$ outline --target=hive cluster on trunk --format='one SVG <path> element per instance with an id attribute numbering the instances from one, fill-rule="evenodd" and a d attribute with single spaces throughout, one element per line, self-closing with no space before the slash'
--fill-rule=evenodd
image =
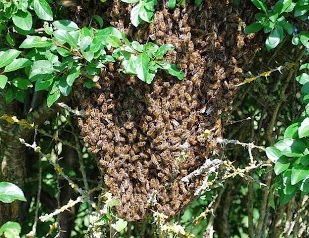
<path id="1" fill-rule="evenodd" d="M 175 46 L 175 51 L 168 54 L 166 59 L 178 65 L 186 74 L 185 80 L 180 81 L 160 71 L 152 85 L 147 85 L 136 78 L 119 73 L 117 64 L 109 65 L 107 70 L 102 76 L 97 88 L 88 93 L 82 87 L 74 93 L 78 106 L 86 111 L 86 116 L 78 121 L 84 141 L 88 144 L 90 152 L 97 156 L 104 181 L 114 196 L 119 198 L 120 204 L 116 207 L 119 216 L 136 221 L 145 219 L 151 210 L 156 210 L 170 217 L 174 215 L 192 199 L 194 192 L 202 183 L 204 176 L 199 176 L 186 185 L 181 179 L 202 165 L 206 158 L 212 158 L 221 148 L 213 141 L 204 137 L 204 130 L 211 130 L 214 137 L 222 136 L 222 113 L 229 110 L 235 91 L 233 86 L 239 82 L 243 66 L 254 54 L 259 44 L 252 48 L 252 39 L 242 33 L 246 17 L 246 13 L 229 3 L 224 2 L 203 3 L 200 8 L 189 4 L 171 11 L 159 2 L 153 23 L 141 25 L 137 30 L 130 24 L 128 18 L 129 5 L 115 1 L 105 10 L 111 24 L 119 28 L 132 38 L 141 42 L 153 41 L 160 45 L 170 43 Z M 245 46 L 250 42 L 250 47 Z"/>

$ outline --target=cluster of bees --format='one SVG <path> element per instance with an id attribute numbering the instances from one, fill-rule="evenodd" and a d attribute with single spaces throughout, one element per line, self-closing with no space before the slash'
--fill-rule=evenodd
<path id="1" fill-rule="evenodd" d="M 140 33 L 148 36 L 159 45 L 169 43 L 175 45 L 175 51 L 167 54 L 167 60 L 173 63 L 177 63 L 186 74 L 186 79 L 179 81 L 160 71 L 152 85 L 148 85 L 131 76 L 125 76 L 117 71 L 117 65 L 113 65 L 99 81 L 100 85 L 90 96 L 82 89 L 76 93 L 76 99 L 87 114 L 84 118 L 79 118 L 79 124 L 84 141 L 89 145 L 89 151 L 97 156 L 104 181 L 114 195 L 120 199 L 120 203 L 117 207 L 118 214 L 130 221 L 145 220 L 150 210 L 156 210 L 170 217 L 173 216 L 191 200 L 195 190 L 202 184 L 203 177 L 199 176 L 188 184 L 184 184 L 181 179 L 202 165 L 207 158 L 219 153 L 221 147 L 205 136 L 203 132 L 211 130 L 214 137 L 222 136 L 222 126 L 221 115 L 222 111 L 229 110 L 235 91 L 232 86 L 237 83 L 242 70 L 238 66 L 239 59 L 245 61 L 244 56 L 252 57 L 254 50 L 248 49 L 246 53 L 238 39 L 240 34 L 238 30 L 241 13 L 231 9 L 224 1 L 202 3 L 202 9 L 197 9 L 194 4 L 168 11 L 160 2 L 153 21 L 147 28 L 143 27 L 133 31 L 131 25 L 112 12 L 108 14 L 112 22 L 118 22 L 138 41 Z M 118 1 L 114 1 L 114 5 L 120 6 Z M 232 33 L 227 32 L 230 26 Z"/>

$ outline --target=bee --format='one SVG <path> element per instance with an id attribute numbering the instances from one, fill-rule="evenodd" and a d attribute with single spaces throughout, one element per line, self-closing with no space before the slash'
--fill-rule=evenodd
<path id="1" fill-rule="evenodd" d="M 145 122 L 143 122 L 141 126 L 142 131 L 145 133 L 147 132 L 148 128 L 148 124 Z"/>
<path id="2" fill-rule="evenodd" d="M 146 135 L 152 138 L 154 137 L 156 133 L 154 132 L 156 132 L 154 127 L 153 127 L 149 129 L 146 134 L 148 134 Z"/>
<path id="3" fill-rule="evenodd" d="M 174 11 L 173 15 L 173 19 L 174 21 L 178 21 L 180 17 L 180 9 L 178 8 L 177 7 Z"/>
<path id="4" fill-rule="evenodd" d="M 130 157 L 130 162 L 134 162 L 138 160 L 140 156 L 139 155 L 135 155 Z"/>

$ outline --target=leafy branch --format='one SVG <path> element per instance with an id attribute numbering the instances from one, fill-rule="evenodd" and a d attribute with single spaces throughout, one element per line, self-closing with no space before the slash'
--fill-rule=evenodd
<path id="1" fill-rule="evenodd" d="M 49 23 L 44 21 L 44 35 L 37 35 L 34 31 L 25 38 L 17 48 L 4 49 L 0 50 L 0 88 L 6 90 L 5 98 L 7 103 L 15 99 L 23 103 L 27 94 L 34 88 L 34 92 L 43 91 L 48 91 L 47 101 L 47 105 L 50 106 L 58 100 L 61 95 L 66 96 L 70 95 L 74 82 L 81 76 L 85 76 L 84 85 L 89 88 L 93 86 L 97 80 L 106 64 L 113 63 L 117 60 L 121 62 L 123 72 L 127 74 L 133 74 L 146 83 L 152 82 L 158 69 L 162 69 L 179 79 L 183 79 L 184 75 L 176 66 L 162 59 L 168 51 L 175 49 L 171 44 L 159 46 L 153 43 L 141 44 L 136 41 L 130 42 L 124 34 L 115 28 L 109 27 L 99 30 L 92 28 L 85 27 L 81 29 L 74 22 L 67 20 L 59 20 Z M 50 6 L 44 1 L 34 1 L 36 14 L 41 20 L 52 21 L 52 13 L 49 12 Z M 14 20 L 14 14 L 12 18 L 16 28 L 29 29 L 24 27 L 21 22 Z M 29 19 L 28 25 L 33 23 Z"/>

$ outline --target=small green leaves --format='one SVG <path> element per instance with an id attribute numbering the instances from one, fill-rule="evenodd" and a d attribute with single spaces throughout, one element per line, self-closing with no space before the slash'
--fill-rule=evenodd
<path id="1" fill-rule="evenodd" d="M 34 10 L 36 14 L 40 19 L 48 21 L 52 21 L 53 19 L 53 13 L 48 3 L 44 0 L 34 0 L 33 3 Z"/>
<path id="2" fill-rule="evenodd" d="M 138 0 L 122 0 L 123 2 L 132 3 L 136 3 L 132 9 L 130 15 L 130 19 L 132 24 L 136 27 L 142 22 L 144 21 L 146 22 L 150 22 L 152 21 L 155 9 L 155 4 L 156 6 L 157 2 L 156 0 L 144 0 L 146 1 Z"/>
<path id="3" fill-rule="evenodd" d="M 283 28 L 281 26 L 277 26 L 273 31 L 272 30 L 266 41 L 266 46 L 267 50 L 270 50 L 274 48 L 282 41 L 283 37 Z"/>
<path id="4" fill-rule="evenodd" d="M 0 88 L 3 89 L 4 89 L 7 83 L 8 79 L 8 77 L 4 75 L 0 75 Z"/>
<path id="5" fill-rule="evenodd" d="M 24 11 L 19 11 L 14 15 L 13 15 L 12 19 L 15 26 L 16 26 L 22 30 L 27 31 L 31 30 L 32 26 L 32 16 L 30 12 L 28 11 L 22 12 Z"/>
<path id="6" fill-rule="evenodd" d="M 150 59 L 148 55 L 144 52 L 140 54 L 136 57 L 136 59 L 134 63 L 136 67 L 136 70 L 138 78 L 145 82 L 149 84 L 150 83 L 152 82 L 153 76 L 152 78 L 149 72 L 149 65 Z"/>
<path id="7" fill-rule="evenodd" d="M 21 227 L 19 223 L 15 222 L 8 221 L 10 222 L 7 222 L 0 227 L 0 234 L 1 238 L 3 236 L 7 238 L 18 238 L 21 236 L 19 236 L 21 232 Z"/>
<path id="8" fill-rule="evenodd" d="M 59 99 L 61 94 L 60 95 L 60 90 L 57 90 L 53 93 L 49 93 L 48 97 L 47 98 L 47 106 L 50 107 Z"/>
<path id="9" fill-rule="evenodd" d="M 175 76 L 176 77 L 180 80 L 182 80 L 184 77 L 184 73 L 180 71 L 178 67 L 174 64 L 171 64 L 170 67 L 166 68 L 165 67 L 165 71 L 166 71 L 171 75 Z"/>
<path id="10" fill-rule="evenodd" d="M 14 49 L 10 49 L 6 51 L 0 51 L 0 68 L 2 68 L 10 64 L 13 60 L 17 58 L 21 52 Z"/>
<path id="11" fill-rule="evenodd" d="M 70 31 L 74 31 L 79 29 L 79 28 L 76 23 L 72 22 L 74 21 L 66 20 L 57 20 L 59 21 L 55 21 L 52 23 L 55 28 L 61 30 Z"/>
<path id="12" fill-rule="evenodd" d="M 32 63 L 30 60 L 29 60 L 25 58 L 17 58 L 19 59 L 14 59 L 10 64 L 5 67 L 4 71 L 5 73 L 15 71 L 22 68 L 27 67 L 33 64 Z"/>
<path id="13" fill-rule="evenodd" d="M 309 135 L 309 117 L 308 117 L 304 119 L 301 123 L 300 127 L 298 129 L 299 138 L 301 138 L 308 137 Z"/>
<path id="14" fill-rule="evenodd" d="M 266 13 L 267 13 L 267 7 L 263 1 L 257 0 L 251 0 L 254 5 L 259 9 Z"/>
<path id="15" fill-rule="evenodd" d="M 115 224 L 112 224 L 112 227 L 118 232 L 120 232 L 124 230 L 127 226 L 128 222 L 122 219 L 118 219 Z"/>
<path id="16" fill-rule="evenodd" d="M 245 34 L 255 33 L 261 30 L 261 28 L 262 30 L 264 26 L 260 23 L 258 22 L 254 22 L 256 23 L 253 23 L 246 27 L 244 31 Z"/>
<path id="17" fill-rule="evenodd" d="M 299 165 L 300 166 L 294 166 L 291 171 L 291 184 L 294 185 L 303 180 L 306 178 L 309 178 L 309 168 L 307 168 L 303 166 Z"/>
<path id="18" fill-rule="evenodd" d="M 31 48 L 48 48 L 52 46 L 52 40 L 45 37 L 33 36 L 27 36 L 27 37 L 22 43 L 20 46 L 20 48 L 26 48 L 24 49 Z"/>
<path id="19" fill-rule="evenodd" d="M 306 149 L 307 149 L 307 145 L 302 140 L 296 139 L 288 139 L 290 138 L 279 141 L 274 146 L 281 151 L 282 154 L 289 157 L 301 157 Z"/>
<path id="20" fill-rule="evenodd" d="M 284 157 L 279 158 L 276 162 L 274 169 L 275 174 L 278 175 L 282 173 L 287 170 L 290 166 L 290 162 L 288 158 L 283 156 Z"/>
<path id="21" fill-rule="evenodd" d="M 267 156 L 271 161 L 275 163 L 282 155 L 281 151 L 275 147 L 267 147 L 266 150 L 266 154 Z"/>
<path id="22" fill-rule="evenodd" d="M 22 191 L 19 187 L 14 184 L 7 182 L 0 182 L 0 201 L 4 203 L 11 203 L 15 200 L 26 201 L 26 199 Z"/>

